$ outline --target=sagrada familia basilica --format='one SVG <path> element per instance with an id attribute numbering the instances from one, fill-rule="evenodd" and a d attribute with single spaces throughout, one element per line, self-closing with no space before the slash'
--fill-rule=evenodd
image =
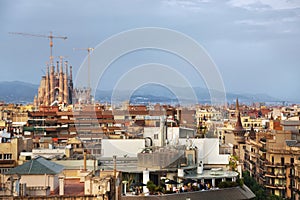
<path id="1" fill-rule="evenodd" d="M 34 97 L 34 105 L 38 106 L 42 105 L 47 106 L 49 106 L 55 103 L 59 103 L 70 104 L 72 103 L 73 93 L 72 67 L 73 66 L 68 66 L 68 62 L 66 60 L 64 63 L 64 67 L 62 60 L 61 62 L 57 61 L 56 69 L 56 71 L 54 66 L 51 66 L 49 72 L 49 66 L 47 66 L 47 68 L 46 75 L 42 77 L 38 91 L 38 95 Z"/>

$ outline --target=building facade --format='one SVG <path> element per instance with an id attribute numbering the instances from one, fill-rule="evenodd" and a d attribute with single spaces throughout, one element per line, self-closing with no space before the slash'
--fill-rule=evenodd
<path id="1" fill-rule="evenodd" d="M 249 171 L 251 176 L 257 180 L 262 185 L 264 185 L 268 193 L 284 198 L 295 199 L 299 199 L 300 190 L 299 183 L 299 178 L 300 170 L 299 166 L 300 150 L 300 145 L 298 141 L 293 139 L 293 134 L 289 131 L 273 130 L 275 131 L 261 132 L 256 133 L 256 137 L 248 137 L 244 148 L 245 152 L 244 157 L 244 170 Z"/>
<path id="2" fill-rule="evenodd" d="M 70 104 L 72 103 L 73 89 L 72 70 L 72 66 L 68 67 L 68 62 L 64 62 L 65 66 L 64 65 L 65 70 L 63 70 L 63 62 L 61 61 L 62 62 L 57 62 L 56 71 L 54 66 L 50 66 L 50 72 L 48 65 L 47 68 L 46 75 L 42 77 L 38 91 L 38 95 L 34 99 L 34 106 L 38 106 L 42 105 L 47 106 L 51 105 L 56 102 L 61 103 Z"/>

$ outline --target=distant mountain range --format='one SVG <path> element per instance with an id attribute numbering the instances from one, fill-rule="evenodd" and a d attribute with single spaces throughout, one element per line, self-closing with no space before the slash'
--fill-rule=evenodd
<path id="1" fill-rule="evenodd" d="M 0 101 L 3 101 L 7 103 L 20 103 L 25 104 L 33 101 L 35 95 L 37 95 L 38 89 L 38 85 L 19 81 L 12 81 L 10 82 L 4 81 L 0 83 Z M 145 85 L 140 88 L 134 92 L 131 96 L 130 102 L 137 104 L 156 103 L 160 103 L 177 104 L 178 100 L 175 94 L 174 94 L 168 89 L 162 86 L 158 85 Z M 279 102 L 280 100 L 265 94 L 237 94 L 229 92 L 225 95 L 227 95 L 227 101 L 230 103 L 234 102 L 237 97 L 240 101 L 245 103 L 260 102 Z M 194 87 L 193 89 L 200 103 L 210 103 L 210 98 L 208 90 L 200 87 Z M 102 102 L 111 102 L 112 90 L 97 90 L 95 95 L 95 99 Z M 183 102 L 187 103 L 191 102 L 190 94 L 186 88 L 176 87 L 176 93 Z M 115 91 L 114 102 L 121 102 L 126 100 L 125 98 L 130 91 L 124 90 L 119 91 Z"/>
<path id="2" fill-rule="evenodd" d="M 33 102 L 34 96 L 37 95 L 38 87 L 39 86 L 34 84 L 18 81 L 12 81 L 10 82 L 6 81 L 2 81 L 4 82 L 0 82 L 0 101 L 3 101 L 7 103 L 20 103 L 25 104 L 31 102 Z"/>
<path id="3" fill-rule="evenodd" d="M 178 104 L 178 98 L 184 103 L 188 104 L 193 102 L 188 89 L 186 88 L 175 87 L 176 95 L 174 94 L 168 89 L 160 85 L 153 85 L 145 85 L 140 88 L 133 93 L 130 100 L 131 103 L 140 104 L 146 104 L 150 102 L 153 103 L 167 103 Z M 227 91 L 226 96 L 227 102 L 231 103 L 235 102 L 236 98 L 239 98 L 239 101 L 244 103 L 263 102 L 282 102 L 278 99 L 265 94 L 239 94 L 228 92 Z M 193 90 L 199 103 L 211 103 L 209 92 L 207 89 L 199 87 L 194 87 Z M 104 91 L 98 90 L 96 93 L 95 98 L 103 102 L 110 102 L 111 97 L 112 95 L 112 91 Z M 115 91 L 114 102 L 121 102 L 127 100 L 123 98 L 131 91 L 121 90 L 123 91 Z"/>

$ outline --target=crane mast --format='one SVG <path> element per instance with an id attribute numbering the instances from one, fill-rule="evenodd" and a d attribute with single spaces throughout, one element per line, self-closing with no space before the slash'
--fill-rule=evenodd
<path id="1" fill-rule="evenodd" d="M 91 52 L 95 49 L 93 48 L 90 47 L 86 48 L 73 48 L 74 52 L 76 50 L 86 50 L 88 53 L 88 88 L 90 88 L 90 56 Z"/>

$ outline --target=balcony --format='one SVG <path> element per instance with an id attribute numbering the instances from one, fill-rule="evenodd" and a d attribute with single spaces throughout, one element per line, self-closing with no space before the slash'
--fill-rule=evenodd
<path id="1" fill-rule="evenodd" d="M 281 174 L 279 173 L 275 176 L 278 178 L 285 179 L 286 178 L 285 174 Z"/>
<path id="2" fill-rule="evenodd" d="M 245 137 L 243 136 L 235 135 L 235 137 L 234 137 L 236 142 L 239 143 L 245 143 Z"/>
<path id="3" fill-rule="evenodd" d="M 288 188 L 291 189 L 296 190 L 296 186 L 294 185 L 289 185 Z"/>
<path id="4" fill-rule="evenodd" d="M 265 175 L 265 177 L 277 178 L 276 177 L 276 175 L 275 174 L 271 172 L 267 172 Z"/>
<path id="5" fill-rule="evenodd" d="M 291 168 L 295 167 L 295 163 L 290 163 L 286 164 L 288 166 L 286 167 L 291 167 Z"/>
<path id="6" fill-rule="evenodd" d="M 276 178 L 280 179 L 284 179 L 287 177 L 283 174 L 278 174 L 280 173 L 276 174 L 275 174 L 271 172 L 266 172 L 265 177 Z"/>
<path id="7" fill-rule="evenodd" d="M 264 163 L 259 163 L 257 164 L 259 169 L 262 171 L 266 171 L 265 168 L 266 170 Z"/>
<path id="8" fill-rule="evenodd" d="M 258 157 L 257 156 L 257 154 L 253 152 L 250 152 L 250 156 L 254 158 Z"/>
<path id="9" fill-rule="evenodd" d="M 265 144 L 266 144 L 266 138 L 261 138 L 260 141 L 260 143 Z"/>
<path id="10" fill-rule="evenodd" d="M 286 188 L 284 184 L 276 184 L 277 188 L 278 189 L 283 190 L 287 189 Z"/>
<path id="11" fill-rule="evenodd" d="M 266 162 L 265 165 L 266 167 L 277 168 L 285 168 L 286 167 L 285 164 L 280 163 L 276 163 Z"/>
<path id="12" fill-rule="evenodd" d="M 269 148 L 268 151 L 270 153 L 279 154 L 284 155 L 288 155 L 292 152 L 291 151 L 283 149 L 284 148 Z"/>
<path id="13" fill-rule="evenodd" d="M 288 177 L 291 178 L 295 178 L 295 174 L 289 174 Z"/>
<path id="14" fill-rule="evenodd" d="M 274 189 L 285 190 L 286 188 L 285 184 L 279 184 L 265 183 L 265 187 L 270 189 Z"/>
<path id="15" fill-rule="evenodd" d="M 262 162 L 265 162 L 266 161 L 265 157 L 259 156 L 259 160 Z"/>
<path id="16" fill-rule="evenodd" d="M 264 183 L 266 180 L 264 176 L 263 175 L 259 175 L 259 179 L 261 183 L 262 181 Z"/>
<path id="17" fill-rule="evenodd" d="M 259 151 L 263 152 L 262 153 L 262 154 L 267 152 L 268 151 L 264 148 L 262 147 L 258 149 L 260 150 Z"/>
<path id="18" fill-rule="evenodd" d="M 16 161 L 14 160 L 0 160 L 0 167 L 3 168 L 12 168 L 16 166 Z"/>

